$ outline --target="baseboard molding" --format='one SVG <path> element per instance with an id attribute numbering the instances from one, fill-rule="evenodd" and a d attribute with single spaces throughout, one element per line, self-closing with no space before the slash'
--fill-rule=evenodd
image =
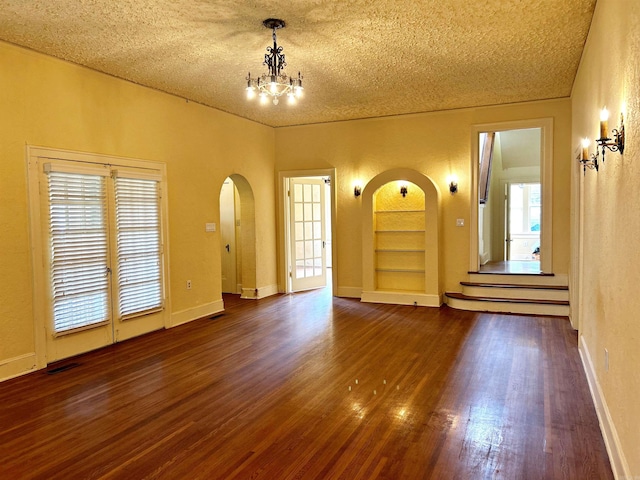
<path id="1" fill-rule="evenodd" d="M 224 307 L 223 300 L 221 299 L 211 303 L 173 313 L 171 316 L 171 325 L 167 326 L 167 328 L 171 328 L 205 317 L 224 311 Z"/>
<path id="2" fill-rule="evenodd" d="M 434 307 L 439 307 L 442 303 L 442 297 L 439 295 L 434 295 L 422 293 L 374 291 L 362 291 L 361 302 L 406 305 L 412 305 Z"/>
<path id="3" fill-rule="evenodd" d="M 350 298 L 356 298 L 360 299 L 362 294 L 362 287 L 338 287 L 334 292 L 335 295 L 339 297 Z"/>
<path id="4" fill-rule="evenodd" d="M 278 293 L 278 288 L 277 284 L 255 288 L 254 289 L 246 288 L 242 288 L 241 299 L 259 299 L 267 297 L 274 295 Z"/>
<path id="5" fill-rule="evenodd" d="M 0 382 L 26 374 L 31 372 L 37 370 L 37 361 L 35 351 L 8 359 L 0 359 Z"/>
<path id="6" fill-rule="evenodd" d="M 615 479 L 629 479 L 633 478 L 623 452 L 617 432 L 609 411 L 606 401 L 597 378 L 591 357 L 583 336 L 580 336 L 579 351 L 596 411 L 605 444 Z"/>

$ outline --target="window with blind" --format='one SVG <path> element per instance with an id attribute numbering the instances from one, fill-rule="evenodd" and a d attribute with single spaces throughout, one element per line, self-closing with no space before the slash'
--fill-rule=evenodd
<path id="1" fill-rule="evenodd" d="M 53 306 L 54 328 L 57 333 L 103 324 L 109 321 L 108 235 L 106 217 L 107 207 L 105 177 L 100 175 L 77 174 L 51 171 L 48 176 L 49 198 L 50 269 Z"/>
<path id="2" fill-rule="evenodd" d="M 89 166 L 49 163 L 44 166 L 48 184 L 48 210 L 51 290 L 54 334 L 57 335 L 108 324 L 112 321 L 111 304 L 120 321 L 163 310 L 161 219 L 159 187 L 160 176 L 134 169 L 111 169 L 108 165 Z"/>
<path id="3" fill-rule="evenodd" d="M 155 311 L 162 307 L 160 220 L 160 210 L 158 190 L 158 182 L 154 180 L 120 177 L 116 171 L 115 178 L 115 193 L 117 244 L 119 315 L 123 319 L 145 312 Z"/>

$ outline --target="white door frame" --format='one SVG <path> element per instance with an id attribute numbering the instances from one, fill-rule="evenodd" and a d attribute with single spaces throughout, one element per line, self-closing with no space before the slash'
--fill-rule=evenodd
<path id="1" fill-rule="evenodd" d="M 537 119 L 474 125 L 471 130 L 471 166 L 470 239 L 470 258 L 469 271 L 474 272 L 479 270 L 478 207 L 478 181 L 479 137 L 481 133 L 493 131 L 497 132 L 511 130 L 541 128 L 541 147 L 540 178 L 542 198 L 542 228 L 540 241 L 541 251 L 540 268 L 542 273 L 553 273 L 552 250 L 552 240 L 553 184 L 553 118 Z"/>
<path id="2" fill-rule="evenodd" d="M 290 257 L 290 248 L 288 239 L 290 238 L 288 215 L 288 197 L 287 192 L 288 180 L 293 177 L 328 177 L 330 180 L 330 194 L 331 216 L 332 266 L 331 270 L 332 278 L 332 288 L 335 296 L 338 287 L 337 282 L 338 269 L 337 258 L 336 225 L 337 225 L 336 210 L 336 168 L 329 168 L 327 169 L 295 170 L 278 172 L 278 216 L 277 220 L 278 224 L 278 250 L 280 257 L 280 262 L 278 262 L 278 277 L 279 291 L 285 293 L 291 293 L 291 284 L 288 277 Z"/>

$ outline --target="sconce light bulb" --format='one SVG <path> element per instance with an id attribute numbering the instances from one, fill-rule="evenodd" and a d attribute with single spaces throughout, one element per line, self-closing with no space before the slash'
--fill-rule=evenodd
<path id="1" fill-rule="evenodd" d="M 607 121 L 609 118 L 609 112 L 606 107 L 603 107 L 603 108 L 600 113 L 600 121 Z"/>
<path id="2" fill-rule="evenodd" d="M 588 148 L 590 143 L 590 142 L 589 138 L 586 137 L 582 139 L 581 143 L 583 148 Z"/>

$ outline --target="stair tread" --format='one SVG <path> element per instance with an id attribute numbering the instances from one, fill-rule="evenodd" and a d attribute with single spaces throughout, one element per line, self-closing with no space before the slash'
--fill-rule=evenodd
<path id="1" fill-rule="evenodd" d="M 456 292 L 445 292 L 446 297 L 462 300 L 478 301 L 489 302 L 514 303 L 544 304 L 549 305 L 557 305 L 568 306 L 570 301 L 560 300 L 552 300 L 530 299 L 519 298 L 489 297 L 471 296 Z"/>
<path id="2" fill-rule="evenodd" d="M 552 277 L 556 275 L 553 273 L 546 273 L 542 272 L 536 273 L 525 273 L 527 272 L 519 273 L 508 272 L 490 271 L 468 271 L 468 274 L 489 275 L 515 276 L 543 277 Z"/>
<path id="3" fill-rule="evenodd" d="M 568 290 L 568 286 L 558 285 L 544 285 L 522 284 L 506 284 L 492 283 L 470 282 L 463 281 L 459 283 L 464 286 L 486 287 L 499 288 L 506 288 L 529 289 L 537 289 L 544 290 L 542 289 L 557 290 Z"/>

